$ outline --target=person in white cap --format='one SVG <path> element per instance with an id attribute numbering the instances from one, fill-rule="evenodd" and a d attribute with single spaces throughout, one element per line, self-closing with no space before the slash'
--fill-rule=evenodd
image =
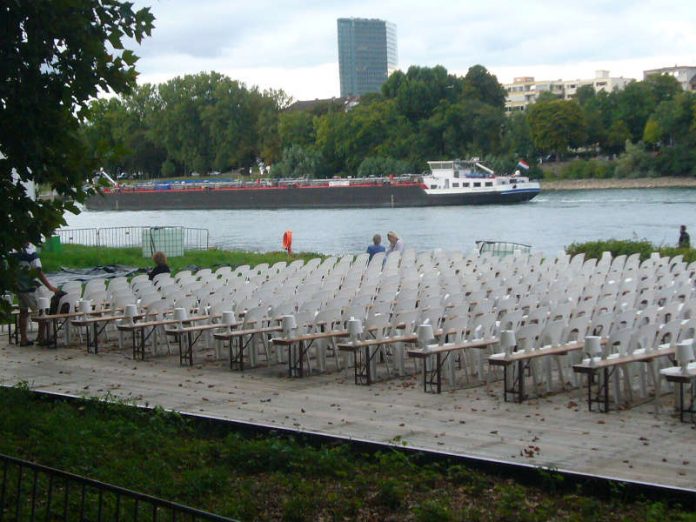
<path id="1" fill-rule="evenodd" d="M 40 282 L 31 277 L 29 273 L 30 270 L 35 270 L 40 281 L 50 290 L 55 293 L 59 293 L 60 289 L 52 285 L 42 270 L 42 265 L 35 247 L 30 243 L 26 243 L 23 249 L 15 254 L 18 260 L 19 267 L 21 271 L 18 283 L 17 293 L 19 308 L 19 320 L 20 346 L 29 346 L 33 345 L 33 341 L 28 339 L 27 334 L 27 330 L 29 311 L 38 312 L 38 302 L 35 290 L 40 286 Z M 37 342 L 40 344 L 44 343 L 47 324 L 41 324 L 46 328 L 39 328 Z"/>
<path id="2" fill-rule="evenodd" d="M 386 256 L 389 256 L 391 253 L 396 252 L 402 253 L 405 247 L 404 243 L 399 237 L 397 233 L 393 231 L 389 231 L 387 235 L 388 243 L 389 241 L 389 246 L 386 251 Z"/>

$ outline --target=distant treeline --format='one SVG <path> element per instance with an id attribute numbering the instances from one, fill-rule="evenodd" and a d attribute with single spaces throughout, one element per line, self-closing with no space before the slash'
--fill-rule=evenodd
<path id="1" fill-rule="evenodd" d="M 696 175 L 696 94 L 683 91 L 675 78 L 662 75 L 631 83 L 622 91 L 596 93 L 590 85 L 579 88 L 575 100 L 563 100 L 545 92 L 527 111 L 505 116 L 505 88 L 483 66 L 475 65 L 462 77 L 451 74 L 443 67 L 414 67 L 391 74 L 379 94 L 365 95 L 350 110 L 339 100 L 293 105 L 283 90 L 259 91 L 215 72 L 179 77 L 162 84 L 138 86 L 129 96 L 94 100 L 81 129 L 91 151 L 111 173 L 141 173 L 147 177 L 178 176 L 256 169 L 259 161 L 272 166 L 272 176 L 330 177 L 336 175 L 377 175 L 424 171 L 428 160 L 479 157 L 498 171 L 511 172 L 520 158 L 532 164 L 531 175 L 541 176 L 540 162 L 580 157 L 588 161 L 571 162 L 563 171 L 554 173 L 562 177 Z"/>

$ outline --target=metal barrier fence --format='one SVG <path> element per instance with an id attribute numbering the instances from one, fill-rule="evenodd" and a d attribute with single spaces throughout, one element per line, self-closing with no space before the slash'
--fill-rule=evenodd
<path id="1" fill-rule="evenodd" d="M 231 522 L 231 519 L 151 496 L 83 477 L 70 473 L 0 454 L 2 469 L 0 489 L 0 521 L 26 521 L 42 520 L 116 521 L 125 520 L 153 522 L 158 520 Z"/>
<path id="2" fill-rule="evenodd" d="M 56 233 L 60 238 L 61 244 L 75 244 L 89 246 L 118 247 L 142 247 L 144 240 L 149 241 L 152 231 L 169 231 L 176 232 L 177 237 L 182 237 L 183 250 L 207 250 L 209 246 L 209 233 L 208 229 L 181 227 L 153 227 L 131 226 L 128 227 L 88 228 L 80 229 L 59 229 Z"/>
<path id="3" fill-rule="evenodd" d="M 503 256 L 519 254 L 529 254 L 531 251 L 531 246 L 529 245 L 511 242 L 497 241 L 486 241 L 480 240 L 476 242 L 477 249 L 479 254 L 489 253 L 495 256 Z"/>

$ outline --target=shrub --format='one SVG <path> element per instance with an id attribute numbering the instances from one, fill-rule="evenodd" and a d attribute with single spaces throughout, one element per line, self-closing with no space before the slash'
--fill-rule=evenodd
<path id="1" fill-rule="evenodd" d="M 558 177 L 562 179 L 589 179 L 593 178 L 598 179 L 609 178 L 614 176 L 615 164 L 606 160 L 593 159 L 591 160 L 573 160 L 559 170 Z"/>
<path id="2" fill-rule="evenodd" d="M 361 163 L 356 174 L 360 177 L 397 175 L 406 174 L 413 171 L 412 167 L 408 162 L 388 157 L 366 157 Z"/>
<path id="3" fill-rule="evenodd" d="M 626 152 L 617 159 L 615 171 L 616 177 L 621 178 L 653 177 L 657 176 L 656 164 L 655 160 L 650 153 L 646 151 L 643 143 L 633 144 L 628 140 L 626 143 Z"/>
<path id="4" fill-rule="evenodd" d="M 580 243 L 571 243 L 565 250 L 567 254 L 574 256 L 580 253 L 584 253 L 587 259 L 599 259 L 605 251 L 611 252 L 612 256 L 639 254 L 642 261 L 650 257 L 653 252 L 657 252 L 662 256 L 673 257 L 681 254 L 686 262 L 696 261 L 696 249 L 682 249 L 674 247 L 657 246 L 645 240 L 639 241 L 609 239 L 611 240 L 595 241 Z"/>

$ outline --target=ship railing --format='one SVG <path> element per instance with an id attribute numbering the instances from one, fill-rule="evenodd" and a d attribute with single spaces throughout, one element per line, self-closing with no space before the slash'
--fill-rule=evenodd
<path id="1" fill-rule="evenodd" d="M 183 183 L 154 183 L 130 185 L 121 187 L 115 191 L 129 192 L 141 190 L 170 191 L 207 190 L 238 188 L 258 188 L 299 186 L 306 187 L 330 186 L 331 182 L 340 181 L 347 181 L 352 185 L 357 184 L 380 185 L 388 183 L 418 182 L 421 176 L 414 174 L 385 177 L 333 178 L 320 179 L 310 178 L 277 178 L 273 179 L 267 178 L 251 181 L 241 181 L 237 180 L 231 181 L 218 180 L 214 181 L 198 181 Z"/>
<path id="2" fill-rule="evenodd" d="M 159 227 L 129 226 L 127 227 L 80 228 L 69 228 L 59 229 L 56 233 L 60 238 L 60 244 L 70 244 L 101 247 L 132 248 L 142 248 L 144 237 L 151 237 L 151 231 L 155 229 L 159 230 L 163 228 L 171 229 L 176 232 L 177 242 L 181 243 L 184 250 L 209 250 L 209 229 L 182 227 Z"/>

